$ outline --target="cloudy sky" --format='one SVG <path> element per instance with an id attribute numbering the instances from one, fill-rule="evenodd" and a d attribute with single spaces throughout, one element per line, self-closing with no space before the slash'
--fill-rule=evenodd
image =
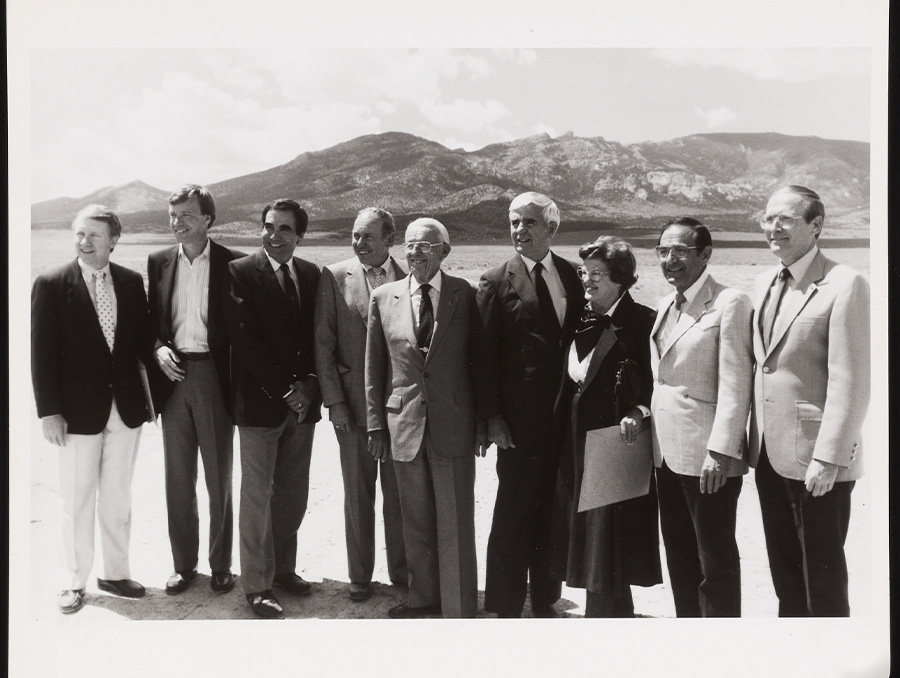
<path id="1" fill-rule="evenodd" d="M 62 196 L 79 197 L 97 189 L 138 179 L 167 190 L 187 181 L 209 183 L 276 166 L 305 151 L 317 151 L 364 134 L 403 131 L 466 150 L 538 133 L 598 136 L 626 143 L 669 138 L 703 132 L 773 132 L 869 141 L 869 49 L 842 48 L 798 49 L 297 49 L 157 49 L 37 49 L 31 52 L 31 197 L 34 202 Z"/>

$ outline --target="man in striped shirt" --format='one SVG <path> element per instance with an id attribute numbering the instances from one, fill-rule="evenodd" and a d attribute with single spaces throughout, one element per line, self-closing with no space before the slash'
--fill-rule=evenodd
<path id="1" fill-rule="evenodd" d="M 215 206 L 211 195 L 203 187 L 191 184 L 185 186 L 168 198 L 170 225 L 179 245 L 150 254 L 148 261 L 149 299 L 152 331 L 156 332 L 155 359 L 163 376 L 154 389 L 155 410 L 162 414 L 168 527 L 175 571 L 166 583 L 166 592 L 174 595 L 185 591 L 196 574 L 199 548 L 199 521 L 196 492 L 198 446 L 210 501 L 209 556 L 212 590 L 223 594 L 235 586 L 231 566 L 233 532 L 232 483 L 234 426 L 229 400 L 229 345 L 222 314 L 223 283 L 228 262 L 244 255 L 212 242 L 206 233 L 215 221 Z"/>

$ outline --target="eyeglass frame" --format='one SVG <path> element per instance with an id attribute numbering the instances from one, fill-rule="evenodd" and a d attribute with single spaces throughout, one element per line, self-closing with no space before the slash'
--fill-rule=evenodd
<path id="1" fill-rule="evenodd" d="M 429 254 L 434 247 L 446 244 L 442 242 L 432 243 L 428 241 L 414 241 L 412 242 L 406 242 L 402 243 L 404 250 L 409 253 L 419 251 L 425 254 Z M 427 244 L 427 248 L 423 247 Z"/>
<path id="2" fill-rule="evenodd" d="M 670 253 L 673 253 L 677 259 L 681 259 L 687 256 L 687 250 L 701 250 L 705 248 L 698 246 L 694 246 L 674 245 L 672 246 L 657 246 L 654 248 L 659 260 L 663 261 L 667 259 Z M 684 250 L 684 254 L 678 254 L 681 250 Z"/>
<path id="3" fill-rule="evenodd" d="M 769 215 L 761 214 L 757 219 L 761 226 L 773 226 L 777 223 L 782 226 L 792 227 L 796 224 L 798 220 L 806 221 L 804 216 L 796 216 L 781 214 Z"/>
<path id="4" fill-rule="evenodd" d="M 579 279 L 583 279 L 585 274 L 586 274 L 591 281 L 596 282 L 600 282 L 604 277 L 609 278 L 611 273 L 608 271 L 602 271 L 598 270 L 590 271 L 583 266 L 579 266 L 575 269 Z"/>

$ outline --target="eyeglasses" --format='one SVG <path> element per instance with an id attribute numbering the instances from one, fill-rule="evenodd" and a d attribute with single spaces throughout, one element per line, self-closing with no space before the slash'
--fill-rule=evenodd
<path id="1" fill-rule="evenodd" d="M 770 226 L 774 225 L 777 222 L 783 226 L 790 227 L 794 226 L 797 221 L 801 219 L 801 217 L 797 217 L 781 214 L 767 214 L 759 216 L 759 221 L 761 225 Z"/>
<path id="2" fill-rule="evenodd" d="M 578 267 L 576 270 L 579 277 L 583 279 L 586 275 L 591 280 L 595 282 L 599 282 L 605 277 L 609 277 L 610 273 L 605 271 L 595 270 L 589 270 L 584 267 Z"/>
<path id="3" fill-rule="evenodd" d="M 671 252 L 677 259 L 682 259 L 686 258 L 690 250 L 697 250 L 702 248 L 695 246 L 689 247 L 687 246 L 678 245 L 676 246 L 657 246 L 655 250 L 660 260 L 666 260 Z"/>
<path id="4" fill-rule="evenodd" d="M 410 253 L 418 251 L 426 254 L 431 252 L 432 248 L 440 246 L 444 244 L 443 242 L 433 243 L 426 241 L 416 241 L 412 242 L 404 242 L 403 245 L 406 251 Z"/>

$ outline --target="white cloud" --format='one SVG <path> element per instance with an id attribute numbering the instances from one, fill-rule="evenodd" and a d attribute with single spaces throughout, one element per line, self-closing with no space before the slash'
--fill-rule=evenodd
<path id="1" fill-rule="evenodd" d="M 721 106 L 717 108 L 706 110 L 701 109 L 700 107 L 694 106 L 694 111 L 705 120 L 708 127 L 713 128 L 720 127 L 736 121 L 738 117 L 736 112 L 725 106 Z"/>
<path id="2" fill-rule="evenodd" d="M 533 132 L 536 134 L 547 134 L 553 138 L 557 137 L 558 135 L 554 127 L 546 124 L 539 124 L 532 127 Z"/>
<path id="3" fill-rule="evenodd" d="M 517 65 L 526 66 L 532 66 L 538 61 L 538 55 L 537 51 L 530 49 L 518 49 L 500 48 L 492 51 L 504 60 L 510 61 Z"/>
<path id="4" fill-rule="evenodd" d="M 440 127 L 471 132 L 480 132 L 486 129 L 491 129 L 499 122 L 505 119 L 511 118 L 511 112 L 502 104 L 494 100 L 480 101 L 457 99 L 448 103 L 424 100 L 419 102 L 419 109 L 423 116 L 431 123 Z"/>
<path id="5" fill-rule="evenodd" d="M 867 74 L 869 66 L 867 51 L 859 49 L 784 49 L 760 48 L 756 49 L 658 49 L 651 51 L 655 57 L 672 65 L 677 66 L 724 67 L 764 80 L 776 80 L 786 82 L 799 82 L 844 75 Z"/>

